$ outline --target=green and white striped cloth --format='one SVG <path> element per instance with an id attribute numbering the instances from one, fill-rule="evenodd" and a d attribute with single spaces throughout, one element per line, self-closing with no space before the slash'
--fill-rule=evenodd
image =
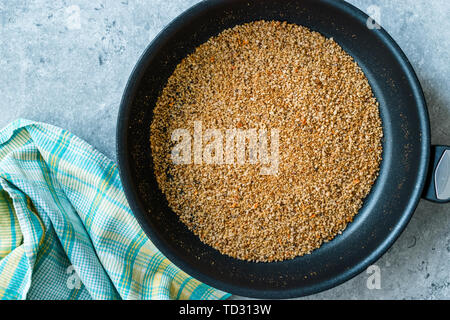
<path id="1" fill-rule="evenodd" d="M 0 131 L 0 299 L 224 299 L 229 295 L 199 282 L 179 269 L 160 253 L 146 236 L 133 216 L 123 192 L 116 165 L 85 142 L 65 130 L 47 124 L 18 119 Z"/>

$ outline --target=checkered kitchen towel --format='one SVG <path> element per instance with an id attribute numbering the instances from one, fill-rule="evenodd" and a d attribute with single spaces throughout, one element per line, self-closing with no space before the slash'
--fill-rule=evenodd
<path id="1" fill-rule="evenodd" d="M 133 216 L 123 192 L 116 165 L 85 142 L 65 130 L 46 124 L 19 119 L 0 131 L 0 298 L 7 299 L 227 299 L 229 295 L 199 282 L 179 269 L 160 253 L 148 239 Z"/>

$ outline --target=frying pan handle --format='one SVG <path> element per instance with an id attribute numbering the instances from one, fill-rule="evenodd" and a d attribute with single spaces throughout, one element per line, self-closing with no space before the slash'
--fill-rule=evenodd
<path id="1" fill-rule="evenodd" d="M 450 202 L 450 146 L 431 146 L 431 152 L 430 167 L 425 188 L 422 197 L 428 200 L 441 203 Z"/>

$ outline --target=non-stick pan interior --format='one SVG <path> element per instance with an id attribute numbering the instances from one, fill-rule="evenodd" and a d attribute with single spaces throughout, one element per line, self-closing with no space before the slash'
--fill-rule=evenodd
<path id="1" fill-rule="evenodd" d="M 211 1 L 199 4 L 172 22 L 152 43 L 142 57 L 131 77 L 124 95 L 118 122 L 118 155 L 122 180 L 130 205 L 143 228 L 155 244 L 169 259 L 191 275 L 215 287 L 237 294 L 256 297 L 291 297 L 314 293 L 341 283 L 361 271 L 386 251 L 404 228 L 417 204 L 421 192 L 428 163 L 429 145 L 428 119 L 422 93 L 414 73 L 406 59 L 392 40 L 383 30 L 369 29 L 366 25 L 366 16 L 352 6 L 339 1 L 298 0 L 252 1 Z M 152 109 L 161 90 L 177 64 L 198 45 L 227 28 L 243 23 L 262 19 L 284 21 L 303 25 L 328 37 L 332 37 L 360 64 L 368 78 L 379 102 L 384 131 L 383 158 L 380 176 L 357 216 L 342 234 L 309 255 L 282 262 L 266 263 L 252 263 L 231 258 L 204 244 L 179 221 L 177 215 L 171 211 L 154 178 L 149 138 Z"/>

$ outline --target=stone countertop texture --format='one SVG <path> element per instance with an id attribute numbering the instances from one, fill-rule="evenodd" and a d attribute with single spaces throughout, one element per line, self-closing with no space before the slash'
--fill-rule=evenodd
<path id="1" fill-rule="evenodd" d="M 19 117 L 51 123 L 69 130 L 94 146 L 111 159 L 115 159 L 115 140 L 116 118 L 123 89 L 135 63 L 148 44 L 164 26 L 184 10 L 195 4 L 198 0 L 122 0 L 118 1 L 98 0 L 80 0 L 68 1 L 36 0 L 18 1 L 0 0 L 0 128 Z M 367 282 L 370 275 L 365 271 L 345 284 L 305 299 L 450 299 L 450 204 L 440 205 L 422 200 L 406 230 L 390 250 L 376 263 L 381 273 L 381 289 L 368 289 Z M 434 144 L 450 144 L 450 18 L 450 0 L 349 0 L 353 4 L 371 15 L 371 5 L 380 8 L 380 23 L 398 43 L 410 60 L 418 75 L 426 96 L 431 120 L 432 140 Z"/>

